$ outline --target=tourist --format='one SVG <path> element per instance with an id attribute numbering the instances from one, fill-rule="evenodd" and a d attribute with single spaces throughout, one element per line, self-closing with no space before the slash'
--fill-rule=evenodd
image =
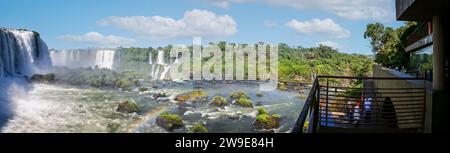
<path id="1" fill-rule="evenodd" d="M 346 112 L 348 120 L 353 121 L 353 108 L 354 110 L 353 106 L 354 104 L 351 98 L 347 103 L 346 108 Z"/>
<path id="2" fill-rule="evenodd" d="M 360 119 L 360 103 L 361 102 L 357 101 L 355 106 L 353 114 L 354 122 L 352 123 L 357 124 L 358 124 Z"/>
<path id="3" fill-rule="evenodd" d="M 364 115 L 365 119 L 369 121 L 371 118 L 371 112 L 372 100 L 371 98 L 367 98 L 365 99 L 364 100 Z"/>

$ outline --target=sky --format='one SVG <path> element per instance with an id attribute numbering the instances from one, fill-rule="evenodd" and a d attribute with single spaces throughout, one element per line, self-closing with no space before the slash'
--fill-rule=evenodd
<path id="1" fill-rule="evenodd" d="M 202 36 L 202 43 L 225 41 L 229 43 L 243 43 L 252 44 L 260 42 L 271 44 L 286 43 L 291 46 L 313 47 L 322 44 L 335 48 L 342 52 L 349 53 L 372 54 L 369 41 L 362 37 L 367 24 L 377 22 L 383 23 L 385 26 L 398 27 L 404 23 L 395 20 L 395 0 L 389 0 L 164 0 L 38 0 L 0 0 L 0 5 L 2 9 L 0 16 L 0 27 L 15 28 L 23 28 L 39 32 L 41 36 L 50 48 L 59 49 L 72 49 L 76 48 L 128 46 L 137 47 L 157 47 L 169 44 L 180 45 L 191 45 L 193 36 Z"/>

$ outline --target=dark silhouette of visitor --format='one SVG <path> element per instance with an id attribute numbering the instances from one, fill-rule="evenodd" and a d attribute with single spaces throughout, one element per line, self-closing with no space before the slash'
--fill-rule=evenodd
<path id="1" fill-rule="evenodd" d="M 386 97 L 383 104 L 382 111 L 382 115 L 384 120 L 387 121 L 388 124 L 390 128 L 398 128 L 397 119 L 395 109 L 392 101 L 390 97 Z"/>

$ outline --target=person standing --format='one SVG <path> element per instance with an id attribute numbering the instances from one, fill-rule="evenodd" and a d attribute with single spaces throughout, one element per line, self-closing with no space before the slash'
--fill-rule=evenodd
<path id="1" fill-rule="evenodd" d="M 368 98 L 364 100 L 364 109 L 365 107 L 364 111 L 364 115 L 366 120 L 369 121 L 370 121 L 371 117 L 371 111 L 372 103 L 372 99 L 370 98 Z"/>
<path id="2" fill-rule="evenodd" d="M 357 101 L 355 106 L 354 109 L 353 116 L 354 120 L 354 124 L 358 124 L 360 119 L 360 103 L 361 102 Z"/>

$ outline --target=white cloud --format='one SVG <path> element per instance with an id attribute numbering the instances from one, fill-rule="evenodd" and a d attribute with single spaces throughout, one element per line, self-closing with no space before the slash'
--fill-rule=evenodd
<path id="1" fill-rule="evenodd" d="M 226 8 L 230 7 L 233 3 L 256 2 L 264 3 L 277 6 L 289 7 L 300 10 L 323 10 L 332 12 L 336 15 L 346 19 L 355 20 L 367 20 L 386 21 L 395 20 L 395 12 L 392 0 L 202 0 L 209 3 L 209 4 L 217 6 L 216 2 L 226 4 Z"/>
<path id="2" fill-rule="evenodd" d="M 351 36 L 350 31 L 343 28 L 332 20 L 332 19 L 327 18 L 322 20 L 316 18 L 311 20 L 306 21 L 302 21 L 292 20 L 286 23 L 285 25 L 300 34 L 315 35 L 332 38 L 347 38 Z"/>
<path id="3" fill-rule="evenodd" d="M 227 0 L 200 0 L 198 1 L 202 1 L 210 4 L 214 6 L 220 7 L 226 9 L 230 7 L 230 2 Z"/>
<path id="4" fill-rule="evenodd" d="M 224 15 L 220 16 L 210 11 L 194 9 L 190 11 L 185 11 L 183 18 L 177 20 L 169 17 L 153 16 L 148 17 L 144 16 L 138 16 L 120 17 L 114 16 L 99 20 L 97 24 L 104 26 L 113 26 L 125 30 L 133 32 L 144 37 L 159 40 L 177 38 L 186 38 L 195 36 L 210 37 L 224 37 L 233 35 L 238 32 L 236 23 L 230 15 Z"/>
<path id="5" fill-rule="evenodd" d="M 126 38 L 118 36 L 110 35 L 102 35 L 101 33 L 95 32 L 88 32 L 88 33 L 81 35 L 64 35 L 57 38 L 62 41 L 71 42 L 90 43 L 104 47 L 115 46 L 127 46 L 132 44 L 136 42 L 136 40 L 130 38 Z"/>
<path id="6" fill-rule="evenodd" d="M 270 28 L 278 26 L 278 23 L 268 20 L 265 20 L 263 24 L 265 24 L 263 25 Z"/>
<path id="7" fill-rule="evenodd" d="M 323 41 L 316 43 L 316 46 L 321 46 L 319 45 L 327 46 L 331 47 L 335 49 L 340 49 L 338 50 L 342 49 L 342 45 L 341 45 L 338 43 L 331 41 L 326 40 L 328 41 Z"/>

